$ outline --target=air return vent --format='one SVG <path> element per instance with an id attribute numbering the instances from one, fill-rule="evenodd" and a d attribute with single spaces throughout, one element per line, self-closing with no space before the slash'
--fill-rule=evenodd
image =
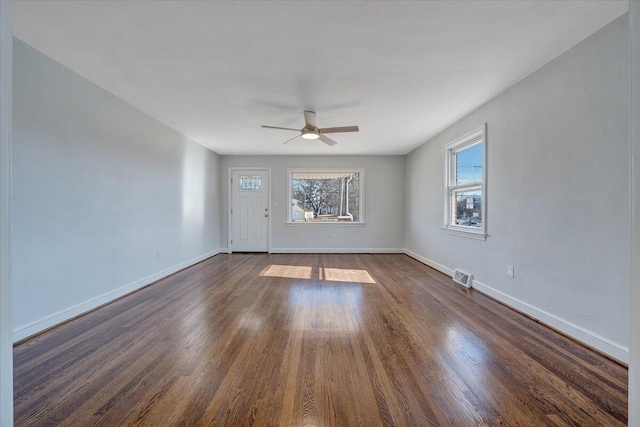
<path id="1" fill-rule="evenodd" d="M 465 273 L 461 271 L 456 269 L 453 277 L 453 281 L 467 288 L 471 288 L 472 284 L 472 280 L 473 276 L 471 274 Z"/>

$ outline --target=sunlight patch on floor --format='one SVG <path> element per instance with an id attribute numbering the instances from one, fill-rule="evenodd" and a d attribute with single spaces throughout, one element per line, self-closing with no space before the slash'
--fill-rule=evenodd
<path id="1" fill-rule="evenodd" d="M 314 274 L 313 267 L 270 264 L 261 271 L 260 276 L 265 277 L 273 277 L 297 279 L 306 279 L 310 280 L 313 278 L 323 281 L 345 282 L 352 283 L 376 284 L 376 282 L 368 271 L 356 269 L 329 268 L 323 267 L 319 268 L 317 274 Z"/>
<path id="2" fill-rule="evenodd" d="M 320 280 L 345 282 L 364 283 L 374 284 L 376 283 L 368 271 L 364 270 L 333 268 L 319 268 L 319 276 Z"/>
<path id="3" fill-rule="evenodd" d="M 278 265 L 268 265 L 260 274 L 260 276 L 273 277 L 287 278 L 304 279 L 311 279 L 312 275 L 312 267 L 300 266 Z"/>

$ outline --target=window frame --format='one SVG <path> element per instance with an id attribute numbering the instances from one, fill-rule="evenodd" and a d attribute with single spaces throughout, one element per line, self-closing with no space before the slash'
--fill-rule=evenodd
<path id="1" fill-rule="evenodd" d="M 482 240 L 486 240 L 487 220 L 486 214 L 487 206 L 487 123 L 460 137 L 443 147 L 444 151 L 444 171 L 443 224 L 440 228 L 446 233 Z M 471 147 L 482 142 L 482 181 L 465 184 L 456 185 L 456 169 L 453 163 L 454 156 L 452 154 Z M 480 228 L 460 225 L 454 223 L 455 217 L 453 210 L 453 193 L 463 191 L 476 191 L 480 190 L 482 224 Z"/>
<path id="2" fill-rule="evenodd" d="M 365 185 L 365 168 L 360 168 L 287 168 L 287 215 L 285 224 L 293 226 L 361 226 L 365 225 L 365 204 L 364 197 L 365 193 L 364 189 Z M 359 221 L 355 222 L 337 221 L 293 221 L 292 216 L 292 177 L 294 173 L 304 173 L 302 172 L 317 173 L 360 173 L 359 182 Z"/>

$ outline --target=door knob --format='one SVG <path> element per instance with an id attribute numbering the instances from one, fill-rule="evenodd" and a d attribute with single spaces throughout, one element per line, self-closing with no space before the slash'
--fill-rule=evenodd
<path id="1" fill-rule="evenodd" d="M 265 214 L 264 217 L 268 217 L 268 214 Z"/>

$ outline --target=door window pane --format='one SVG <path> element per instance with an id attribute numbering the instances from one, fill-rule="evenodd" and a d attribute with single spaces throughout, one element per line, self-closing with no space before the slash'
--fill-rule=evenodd
<path id="1" fill-rule="evenodd" d="M 240 191 L 262 191 L 262 180 L 261 176 L 240 176 L 239 181 L 239 185 Z"/>

